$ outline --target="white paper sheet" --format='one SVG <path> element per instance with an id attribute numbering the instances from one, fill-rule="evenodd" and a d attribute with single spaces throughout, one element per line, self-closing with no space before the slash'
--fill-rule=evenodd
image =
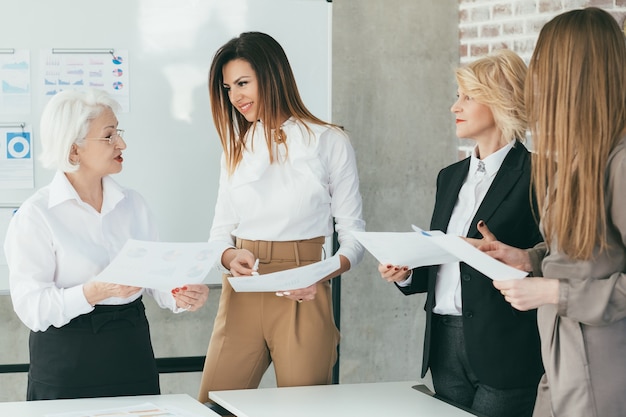
<path id="1" fill-rule="evenodd" d="M 141 404 L 114 408 L 89 410 L 83 411 L 46 414 L 45 417 L 157 417 L 193 417 L 194 414 L 180 409 L 176 407 L 160 407 L 150 403 L 143 403 Z"/>
<path id="2" fill-rule="evenodd" d="M 485 275 L 494 280 L 522 279 L 529 273 L 509 266 L 495 259 L 476 248 L 468 242 L 458 236 L 443 234 L 433 234 L 427 231 L 426 233 L 430 234 L 429 239 L 441 248 L 452 254 L 460 260 L 471 266 Z"/>
<path id="3" fill-rule="evenodd" d="M 233 277 L 227 278 L 234 290 L 238 292 L 271 292 L 304 288 L 310 286 L 316 282 L 340 268 L 340 260 L 338 255 L 325 260 L 301 267 L 272 273 L 246 277 Z"/>
<path id="4" fill-rule="evenodd" d="M 380 263 L 385 264 L 407 266 L 412 269 L 420 266 L 437 265 L 451 262 L 455 262 L 459 259 L 447 251 L 429 241 L 428 237 L 419 232 L 351 232 L 355 237 Z"/>
<path id="5" fill-rule="evenodd" d="M 397 233 L 389 232 L 352 232 L 355 237 L 380 263 L 404 266 L 411 268 L 462 261 L 494 280 L 520 279 L 526 276 L 526 272 L 511 267 L 497 260 L 482 252 L 458 236 L 444 234 L 440 231 L 424 231 L 416 226 L 412 226 L 414 232 Z"/>
<path id="6" fill-rule="evenodd" d="M 93 280 L 167 291 L 188 284 L 202 283 L 207 274 L 217 261 L 220 254 L 207 242 L 162 242 L 142 241 L 129 239 L 115 259 L 97 276 Z"/>

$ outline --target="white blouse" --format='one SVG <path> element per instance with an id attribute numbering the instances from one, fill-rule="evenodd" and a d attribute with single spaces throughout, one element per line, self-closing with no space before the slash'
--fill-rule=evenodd
<path id="1" fill-rule="evenodd" d="M 103 178 L 103 205 L 100 213 L 81 199 L 63 172 L 57 172 L 51 183 L 39 190 L 22 204 L 13 217 L 8 228 L 4 248 L 9 268 L 10 289 L 14 310 L 27 327 L 34 331 L 44 331 L 50 326 L 61 327 L 76 317 L 94 310 L 83 294 L 83 285 L 107 266 L 129 238 L 144 240 L 157 240 L 157 231 L 147 204 L 137 192 L 123 188 L 109 177 Z M 170 293 L 151 290 L 143 290 L 127 299 L 109 298 L 98 303 L 112 305 L 129 303 L 146 291 L 152 295 L 161 307 L 179 311 Z"/>
<path id="2" fill-rule="evenodd" d="M 355 155 L 347 136 L 338 129 L 317 125 L 308 125 L 313 134 L 307 131 L 306 127 L 290 118 L 282 125 L 288 148 L 287 153 L 283 144 L 273 144 L 279 160 L 270 165 L 263 124 L 259 121 L 255 130 L 248 132 L 242 160 L 231 177 L 227 172 L 224 154 L 222 155 L 220 181 L 215 213 L 209 241 L 215 243 L 222 251 L 234 246 L 235 237 L 251 240 L 284 241 L 299 240 L 332 235 L 334 219 L 340 247 L 337 253 L 346 256 L 352 268 L 362 259 L 364 249 L 349 231 L 364 231 L 365 225 L 362 216 L 362 204 Z"/>
<path id="3" fill-rule="evenodd" d="M 513 146 L 513 141 L 482 160 L 486 171 L 484 174 L 477 172 L 479 160 L 476 156 L 476 147 L 471 155 L 469 171 L 464 183 L 461 188 L 447 228 L 447 234 L 462 236 L 467 236 L 471 223 L 477 212 L 505 158 Z M 456 262 L 441 265 L 438 271 L 436 283 L 434 313 L 445 315 L 462 315 L 462 303 L 460 277 L 460 264 Z"/>

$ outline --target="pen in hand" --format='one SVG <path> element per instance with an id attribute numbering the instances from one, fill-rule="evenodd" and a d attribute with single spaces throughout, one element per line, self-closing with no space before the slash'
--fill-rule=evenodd
<path id="1" fill-rule="evenodd" d="M 256 276 L 260 275 L 259 274 L 258 272 L 259 262 L 259 258 L 257 258 L 252 268 L 252 272 L 251 275 Z"/>

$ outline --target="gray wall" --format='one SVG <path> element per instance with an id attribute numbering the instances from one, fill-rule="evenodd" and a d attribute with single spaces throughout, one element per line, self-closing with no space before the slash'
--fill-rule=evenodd
<path id="1" fill-rule="evenodd" d="M 456 0 L 333 0 L 333 121 L 347 128 L 357 153 L 367 229 L 371 231 L 407 231 L 412 222 L 427 228 L 434 200 L 435 182 L 437 171 L 457 158 L 453 119 L 449 111 L 456 92 L 453 71 L 458 62 L 458 4 Z M 374 259 L 367 253 L 364 262 L 342 277 L 340 383 L 404 380 L 419 380 L 424 322 L 423 296 L 406 297 L 379 277 Z M 207 305 L 195 314 L 175 315 L 160 309 L 150 300 L 146 300 L 156 357 L 204 355 L 207 346 L 219 296 L 219 289 L 213 289 Z M 0 364 L 28 362 L 27 331 L 14 315 L 9 297 L 0 295 Z M 185 392 L 195 397 L 200 377 L 199 373 L 161 375 L 163 393 Z M 16 401 L 25 399 L 26 374 L 0 374 L 0 401 Z M 261 385 L 272 386 L 274 379 L 269 373 Z"/>
<path id="2" fill-rule="evenodd" d="M 457 142 L 455 138 L 453 118 L 449 110 L 457 92 L 453 72 L 458 62 L 458 6 L 455 0 L 432 1 L 428 0 L 334 0 L 333 20 L 333 121 L 346 127 L 356 148 L 364 207 L 367 231 L 410 231 L 411 223 L 427 229 L 434 204 L 435 180 L 439 169 L 455 160 Z M 424 295 L 405 296 L 392 285 L 381 279 L 377 271 L 377 261 L 367 253 L 364 262 L 342 277 L 340 383 L 356 382 L 417 380 L 420 374 L 424 324 Z"/>

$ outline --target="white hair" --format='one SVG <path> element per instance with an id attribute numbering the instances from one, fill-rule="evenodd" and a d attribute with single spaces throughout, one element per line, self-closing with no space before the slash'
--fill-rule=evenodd
<path id="1" fill-rule="evenodd" d="M 73 144 L 81 145 L 90 127 L 91 121 L 99 116 L 106 108 L 110 108 L 115 113 L 121 106 L 105 91 L 94 89 L 87 90 L 65 90 L 58 93 L 49 101 L 43 111 L 40 123 L 40 130 L 42 149 L 39 159 L 44 167 L 65 172 L 75 172 L 79 166 L 70 161 L 70 152 Z"/>

